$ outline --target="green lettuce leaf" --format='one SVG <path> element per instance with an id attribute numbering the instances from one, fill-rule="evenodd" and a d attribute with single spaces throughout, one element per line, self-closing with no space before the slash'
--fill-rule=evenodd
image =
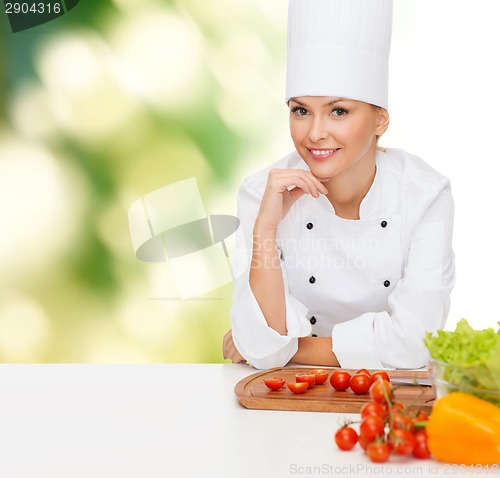
<path id="1" fill-rule="evenodd" d="M 428 332 L 424 340 L 432 358 L 456 366 L 444 368 L 443 379 L 454 385 L 481 388 L 491 390 L 500 390 L 500 328 L 496 331 L 492 328 L 474 330 L 465 319 L 461 319 L 457 324 L 455 331 L 447 331 L 439 330 L 436 335 Z"/>

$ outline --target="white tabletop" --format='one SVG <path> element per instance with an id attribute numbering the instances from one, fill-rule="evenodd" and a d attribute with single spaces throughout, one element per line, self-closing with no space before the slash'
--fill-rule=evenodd
<path id="1" fill-rule="evenodd" d="M 247 365 L 0 365 L 0 477 L 129 478 L 182 478 L 186 477 L 207 478 L 282 478 L 320 476 L 367 477 L 382 475 L 405 476 L 449 476 L 453 470 L 435 461 L 392 456 L 386 464 L 372 464 L 359 447 L 349 452 L 338 451 L 332 437 L 342 420 L 356 415 L 311 412 L 295 412 L 248 410 L 239 404 L 233 390 L 237 381 L 256 371 Z"/>

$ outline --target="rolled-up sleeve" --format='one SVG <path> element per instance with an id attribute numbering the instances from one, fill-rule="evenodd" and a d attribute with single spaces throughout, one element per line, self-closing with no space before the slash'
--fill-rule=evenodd
<path id="1" fill-rule="evenodd" d="M 417 368 L 427 365 L 428 354 L 423 341 L 426 331 L 436 331 L 444 326 L 450 307 L 450 295 L 455 283 L 455 266 L 452 239 L 454 206 L 449 181 L 444 177 L 438 186 L 438 190 L 412 229 L 407 261 L 403 275 L 388 299 L 389 311 L 379 312 L 368 312 L 351 320 L 335 325 L 332 332 L 333 349 L 342 367 L 351 368 L 367 367 L 372 368 Z"/>
<path id="2" fill-rule="evenodd" d="M 250 364 L 259 369 L 283 366 L 288 363 L 298 350 L 298 337 L 306 336 L 311 333 L 311 326 L 307 318 L 308 308 L 290 293 L 285 267 L 281 267 L 283 277 L 285 293 L 287 336 L 283 336 L 273 329 L 269 327 L 249 284 L 249 278 L 253 241 L 253 230 L 262 197 L 255 188 L 245 181 L 240 188 L 238 194 L 238 216 L 240 220 L 240 227 L 236 234 L 236 243 L 234 252 L 232 256 L 232 266 L 235 278 L 234 285 L 233 301 L 230 316 L 233 340 L 238 350 Z"/>

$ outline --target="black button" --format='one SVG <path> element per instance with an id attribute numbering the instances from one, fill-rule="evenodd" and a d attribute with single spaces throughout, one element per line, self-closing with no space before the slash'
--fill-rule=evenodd
<path id="1" fill-rule="evenodd" d="M 310 336 L 314 337 L 317 337 L 317 334 L 313 334 Z"/>
<path id="2" fill-rule="evenodd" d="M 313 224 L 309 222 L 309 224 L 308 222 L 306 226 L 307 228 L 307 229 L 311 230 L 313 228 Z"/>
<path id="3" fill-rule="evenodd" d="M 309 279 L 309 282 L 312 284 L 314 284 L 316 281 L 315 277 L 313 276 L 312 275 Z"/>
<path id="4" fill-rule="evenodd" d="M 387 220 L 386 222 L 385 220 L 381 222 L 381 227 L 384 228 L 386 227 L 388 223 L 387 224 Z"/>
<path id="5" fill-rule="evenodd" d="M 389 280 L 385 280 L 384 282 L 384 286 L 387 287 L 389 287 L 391 283 L 390 282 Z"/>
<path id="6" fill-rule="evenodd" d="M 313 326 L 317 321 L 316 319 L 313 315 L 310 319 L 310 322 Z"/>

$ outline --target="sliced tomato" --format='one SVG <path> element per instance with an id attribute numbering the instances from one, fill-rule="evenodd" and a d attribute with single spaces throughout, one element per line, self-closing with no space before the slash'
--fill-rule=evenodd
<path id="1" fill-rule="evenodd" d="M 314 374 L 316 378 L 316 382 L 315 383 L 316 385 L 320 385 L 324 383 L 328 380 L 329 374 L 330 373 L 326 370 L 322 369 L 314 369 L 309 372 L 310 374 Z"/>
<path id="2" fill-rule="evenodd" d="M 277 377 L 270 377 L 264 379 L 264 382 L 267 387 L 272 390 L 275 391 L 280 389 L 285 385 L 286 381 L 285 379 Z"/>
<path id="3" fill-rule="evenodd" d="M 316 377 L 314 374 L 308 373 L 300 373 L 295 375 L 296 381 L 298 383 L 304 383 L 304 382 L 308 384 L 308 388 L 312 388 L 315 385 L 316 381 Z"/>
<path id="4" fill-rule="evenodd" d="M 287 384 L 288 387 L 290 391 L 296 394 L 300 394 L 305 392 L 308 388 L 308 382 L 305 382 L 295 383 L 292 382 Z"/>
<path id="5" fill-rule="evenodd" d="M 351 377 L 350 373 L 346 371 L 342 370 L 335 370 L 330 377 L 330 383 L 333 388 L 338 391 L 343 391 L 348 390 Z"/>

